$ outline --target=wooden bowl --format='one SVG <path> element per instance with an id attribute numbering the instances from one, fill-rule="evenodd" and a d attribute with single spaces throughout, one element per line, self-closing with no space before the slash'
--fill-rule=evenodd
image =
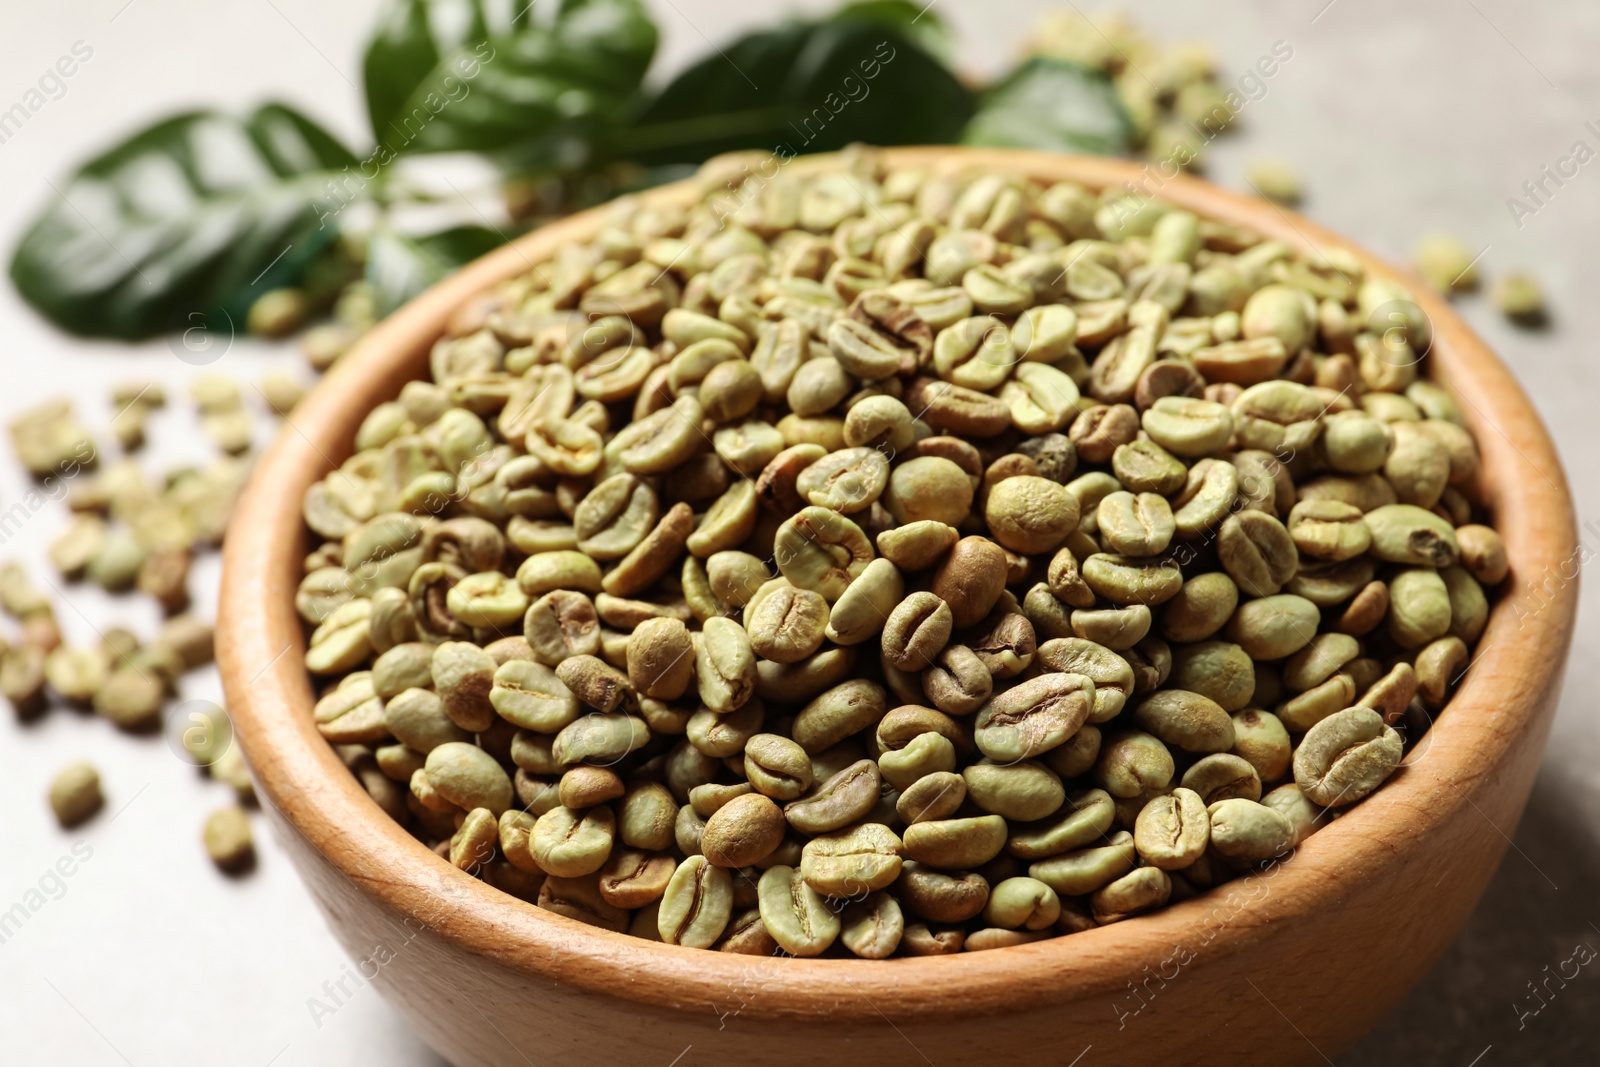
<path id="1" fill-rule="evenodd" d="M 676 947 L 599 930 L 541 910 L 471 878 L 428 850 L 377 808 L 313 727 L 301 627 L 292 603 L 306 546 L 299 505 L 306 488 L 348 455 L 362 415 L 419 374 L 452 312 L 475 295 L 596 230 L 602 214 L 591 210 L 527 235 L 435 286 L 370 333 L 305 400 L 262 461 L 228 531 L 218 647 L 232 718 L 280 835 L 346 951 L 433 1048 L 457 1065 L 741 1063 L 959 1064 L 1023 1053 L 1042 1063 L 1317 1064 L 1335 1056 L 1400 1000 L 1459 930 L 1495 870 L 1524 807 L 1550 727 L 1573 628 L 1578 555 L 1568 489 L 1551 441 L 1517 382 L 1444 302 L 1413 286 L 1434 327 L 1433 371 L 1459 398 L 1480 445 L 1485 479 L 1512 572 L 1458 693 L 1428 736 L 1385 787 L 1307 840 L 1288 863 L 1148 916 L 1026 946 L 947 957 L 880 961 L 763 959 Z M 1382 278 L 1397 272 L 1329 232 L 1266 203 L 1182 177 L 1146 184 L 1183 209 L 1255 229 L 1300 251 L 1346 248 Z M 1025 152 L 919 148 L 885 151 L 890 164 L 979 165 L 1098 187 L 1146 178 L 1136 163 Z M 692 200 L 703 178 L 646 193 L 648 199 Z"/>

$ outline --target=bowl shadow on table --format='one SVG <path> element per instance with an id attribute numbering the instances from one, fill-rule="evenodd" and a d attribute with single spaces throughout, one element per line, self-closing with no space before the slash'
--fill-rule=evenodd
<path id="1" fill-rule="evenodd" d="M 1570 1065 L 1595 1062 L 1594 1040 L 1600 1024 L 1600 827 L 1585 819 L 1581 801 L 1590 791 L 1548 764 L 1541 771 L 1505 859 L 1461 934 L 1412 992 L 1376 1028 L 1340 1058 L 1340 1063 L 1376 1067 L 1412 1067 L 1419 1063 L 1485 1067 L 1499 1063 Z M 1484 833 L 1496 833 L 1486 822 Z"/>

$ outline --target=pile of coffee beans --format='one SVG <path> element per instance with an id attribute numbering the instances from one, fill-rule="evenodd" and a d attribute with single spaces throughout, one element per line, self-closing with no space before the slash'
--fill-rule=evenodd
<path id="1" fill-rule="evenodd" d="M 455 865 L 545 909 L 614 931 L 727 952 L 883 957 L 1001 947 L 1126 919 L 1282 861 L 1312 831 L 1379 788 L 1451 695 L 1508 569 L 1500 537 L 1483 524 L 1478 452 L 1454 399 L 1424 375 L 1431 325 L 1406 291 L 1335 248 L 1315 256 L 1140 194 L 965 167 L 890 167 L 871 149 L 800 163 L 752 157 L 732 182 L 725 162 L 695 202 L 649 197 L 617 203 L 598 231 L 460 310 L 420 379 L 366 416 L 351 458 L 310 489 L 303 510 L 316 539 L 296 601 L 310 634 L 306 665 L 321 688 L 315 722 L 380 807 Z"/>

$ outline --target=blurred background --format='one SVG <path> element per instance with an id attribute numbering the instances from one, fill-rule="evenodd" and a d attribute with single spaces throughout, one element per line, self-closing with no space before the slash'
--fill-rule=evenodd
<path id="1" fill-rule="evenodd" d="M 1581 142 L 1600 150 L 1600 5 L 1569 0 L 1528 6 L 1507 0 L 1149 2 L 1121 9 L 1158 43 L 1199 38 L 1214 49 L 1218 82 L 1232 85 L 1265 55 L 1290 53 L 1240 115 L 1236 129 L 1207 148 L 1205 176 L 1244 191 L 1250 163 L 1271 156 L 1301 172 L 1305 214 L 1395 261 L 1407 261 L 1418 237 L 1436 230 L 1458 235 L 1487 281 L 1523 270 L 1543 283 L 1551 314 L 1540 330 L 1509 323 L 1483 293 L 1460 297 L 1458 307 L 1517 374 L 1562 446 L 1589 559 L 1600 549 L 1594 344 L 1599 335 L 1600 163 L 1537 186 Z M 240 878 L 218 874 L 200 844 L 200 822 L 232 794 L 176 755 L 160 736 L 132 739 L 92 716 L 57 708 L 31 723 L 0 714 L 0 911 L 27 899 L 29 918 L 0 937 L 0 1030 L 5 1062 L 67 1064 L 439 1064 L 341 954 L 278 846 L 259 818 L 256 868 Z M 10 252 L 41 213 L 56 210 L 77 166 L 166 114 L 199 107 L 242 111 L 271 98 L 299 108 L 351 147 L 371 144 L 361 58 L 381 6 L 374 0 L 235 0 L 85 0 L 75 4 L 11 5 L 0 42 L 0 113 L 22 103 L 26 120 L 0 126 L 0 246 Z M 1591 1063 L 1600 1009 L 1600 968 L 1580 965 L 1600 949 L 1600 627 L 1593 599 L 1583 607 L 1562 707 L 1538 784 L 1520 826 L 1482 827 L 1512 839 L 1503 866 L 1466 930 L 1414 993 L 1340 1064 Z M 0 421 L 64 392 L 103 440 L 112 383 L 141 378 L 161 383 L 175 401 L 151 416 L 144 462 L 157 471 L 215 456 L 185 395 L 192 376 L 205 371 L 254 382 L 271 369 L 314 381 L 297 343 L 230 334 L 204 363 L 166 337 L 134 342 L 78 339 L 53 327 L 8 284 L 0 284 Z M 1026 0 L 934 0 L 927 12 L 950 27 L 957 71 L 983 81 L 1009 70 L 1042 14 L 1056 10 L 1098 21 L 1100 11 Z M 648 83 L 659 84 L 752 27 L 833 4 L 764 5 L 732 0 L 646 0 L 661 35 Z M 494 172 L 478 160 L 429 160 L 416 173 L 444 220 L 508 232 L 515 228 Z M 61 588 L 56 615 L 69 641 L 89 642 L 111 624 L 151 633 L 161 620 L 155 604 L 82 585 Z M 78 830 L 60 830 L 42 799 L 55 771 L 77 758 L 98 765 L 108 810 Z M 1 530 L 0 555 L 49 576 L 47 548 L 68 518 L 64 503 L 47 499 Z M 212 618 L 218 559 L 199 558 L 191 583 L 196 615 Z M 31 483 L 15 463 L 0 464 L 0 512 L 26 499 Z M 185 675 L 181 697 L 222 702 L 213 671 Z M 275 430 L 261 395 L 245 385 L 258 445 Z M 64 856 L 76 857 L 70 877 L 47 878 Z M 67 56 L 74 73 L 43 80 Z"/>

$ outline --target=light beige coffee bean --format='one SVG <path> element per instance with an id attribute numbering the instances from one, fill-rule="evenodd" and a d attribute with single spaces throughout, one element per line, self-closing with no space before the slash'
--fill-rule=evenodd
<path id="1" fill-rule="evenodd" d="M 1214 803 L 1209 807 L 1211 846 L 1222 856 L 1243 864 L 1250 864 L 1285 855 L 1292 849 L 1296 834 L 1293 826 L 1286 817 L 1275 810 L 1248 799 L 1234 798 Z"/>
<path id="2" fill-rule="evenodd" d="M 799 744 L 784 736 L 769 733 L 753 735 L 744 745 L 744 769 L 747 780 L 760 793 L 780 802 L 791 801 L 802 795 L 812 785 L 813 773 L 811 759 Z"/>
<path id="3" fill-rule="evenodd" d="M 814 837 L 804 845 L 800 867 L 801 876 L 810 887 L 824 896 L 838 898 L 856 897 L 888 886 L 898 877 L 905 848 L 899 836 L 884 824 L 868 822 L 852 828 Z"/>
<path id="4" fill-rule="evenodd" d="M 645 696 L 663 700 L 673 700 L 683 695 L 693 679 L 695 655 L 688 628 L 675 618 L 646 619 L 631 634 L 628 643 L 628 665 L 629 677 L 636 691 Z"/>
<path id="5" fill-rule="evenodd" d="M 1061 904 L 1054 890 L 1039 880 L 1029 877 L 1014 877 L 1003 880 L 993 887 L 983 914 L 985 922 L 1004 930 L 1020 930 L 1037 931 L 1051 928 L 1060 916 Z"/>
<path id="6" fill-rule="evenodd" d="M 242 808 L 235 806 L 217 810 L 208 817 L 203 828 L 203 843 L 213 863 L 221 870 L 231 873 L 243 871 L 253 864 L 255 857 L 252 834 L 247 813 Z"/>
<path id="7" fill-rule="evenodd" d="M 1279 594 L 1245 602 L 1238 607 L 1227 626 L 1227 636 L 1256 661 L 1282 659 L 1300 650 L 1314 638 L 1321 617 L 1315 604 L 1303 597 L 1290 594 Z"/>
<path id="8" fill-rule="evenodd" d="M 1122 556 L 1096 552 L 1082 562 L 1082 579 L 1099 596 L 1117 605 L 1159 606 L 1177 595 L 1183 583 L 1182 573 L 1172 560 Z"/>
<path id="9" fill-rule="evenodd" d="M 1449 522 L 1430 511 L 1411 504 L 1391 503 L 1366 511 L 1365 520 L 1371 534 L 1371 556 L 1386 562 L 1433 567 L 1445 567 L 1454 564 L 1460 556 L 1460 547 L 1456 539 L 1456 532 Z"/>
<path id="10" fill-rule="evenodd" d="M 577 698 L 550 668 L 534 661 L 512 660 L 496 668 L 489 696 L 491 705 L 501 718 L 520 728 L 546 734 L 555 734 L 577 718 L 581 710 Z"/>
<path id="11" fill-rule="evenodd" d="M 1220 526 L 1217 545 L 1219 562 L 1241 590 L 1249 596 L 1268 597 L 1279 592 L 1295 575 L 1298 569 L 1298 549 L 1288 530 L 1275 517 L 1256 510 L 1246 510 L 1231 516 Z"/>
<path id="12" fill-rule="evenodd" d="M 783 809 L 785 818 L 799 832 L 814 836 L 829 833 L 850 825 L 866 817 L 879 802 L 881 778 L 877 763 L 863 758 L 853 763 L 829 777 L 810 795 L 789 802 Z"/>
<path id="13" fill-rule="evenodd" d="M 882 500 L 892 516 L 902 525 L 922 521 L 936 521 L 953 527 L 958 525 L 970 514 L 974 493 L 973 484 L 959 466 L 948 459 L 935 456 L 923 456 L 910 459 L 893 466 Z"/>
<path id="14" fill-rule="evenodd" d="M 945 819 L 954 815 L 960 808 L 966 796 L 966 785 L 961 775 L 950 772 L 933 772 L 918 779 L 900 793 L 895 802 L 896 813 L 907 824 Z"/>
<path id="15" fill-rule="evenodd" d="M 1114 492 L 1101 499 L 1097 511 L 1097 521 L 1102 541 L 1115 552 L 1125 556 L 1144 557 L 1159 555 L 1167 549 L 1176 531 L 1175 523 L 1170 506 L 1164 498 L 1152 492 Z"/>
<path id="16" fill-rule="evenodd" d="M 1291 739 L 1281 719 L 1269 712 L 1248 708 L 1232 715 L 1236 737 L 1231 753 L 1242 758 L 1254 768 L 1260 781 L 1271 782 L 1280 779 L 1288 772 L 1292 753 Z"/>
<path id="17" fill-rule="evenodd" d="M 1241 709 L 1249 703 L 1256 688 L 1256 665 L 1239 645 L 1222 641 L 1203 641 L 1191 644 L 1177 646 L 1173 653 L 1172 668 L 1165 682 L 1169 689 L 1191 691 L 1205 696 L 1230 712 Z"/>
<path id="18" fill-rule="evenodd" d="M 705 620 L 698 640 L 694 642 L 697 686 L 701 701 L 712 711 L 725 714 L 744 706 L 753 696 L 756 684 L 756 656 L 747 632 L 734 620 L 719 617 Z"/>
<path id="19" fill-rule="evenodd" d="M 1430 567 L 1418 567 L 1401 570 L 1389 582 L 1389 613 L 1387 619 L 1387 632 L 1401 648 L 1417 649 L 1449 632 L 1452 616 L 1449 592 L 1439 572 Z"/>
<path id="20" fill-rule="evenodd" d="M 904 597 L 904 580 L 898 569 L 889 560 L 880 558 L 870 562 L 845 590 L 831 608 L 825 632 L 827 639 L 839 645 L 860 644 L 878 635 L 885 625 L 889 616 Z"/>
<path id="21" fill-rule="evenodd" d="M 877 547 L 884 557 L 902 571 L 911 572 L 924 570 L 935 565 L 958 540 L 959 535 L 953 527 L 934 520 L 920 520 L 882 531 L 877 537 Z"/>
<path id="22" fill-rule="evenodd" d="M 990 491 L 984 507 L 984 516 L 993 537 L 1004 547 L 1021 554 L 1034 554 L 1052 551 L 1078 525 L 1078 502 L 1065 487 L 1045 478 L 1025 475 L 1002 480 Z"/>
<path id="23" fill-rule="evenodd" d="M 1226 446 L 1233 431 L 1233 414 L 1225 405 L 1191 397 L 1167 396 L 1159 399 L 1143 413 L 1141 423 L 1149 437 L 1173 455 L 1185 458 L 1200 458 L 1216 453 Z"/>
<path id="24" fill-rule="evenodd" d="M 1115 807 L 1111 796 L 1101 789 L 1071 793 L 1055 814 L 1046 821 L 1029 827 L 1012 827 L 1006 848 L 1009 854 L 1023 860 L 1037 860 L 1090 845 L 1110 829 L 1113 823 Z"/>
<path id="25" fill-rule="evenodd" d="M 842 928 L 839 916 L 807 878 L 790 866 L 777 865 L 762 873 L 758 887 L 758 898 L 762 921 L 771 936 L 785 952 L 801 958 L 822 954 L 838 937 Z"/>
<path id="26" fill-rule="evenodd" d="M 1011 822 L 1031 822 L 1047 818 L 1059 810 L 1065 799 L 1065 790 L 1059 777 L 1045 766 L 1032 761 L 1010 764 L 997 763 L 987 759 L 963 769 L 961 773 L 966 789 L 966 793 L 977 807 L 988 813 L 999 815 Z"/>
<path id="27" fill-rule="evenodd" d="M 886 959 L 893 955 L 904 935 L 905 923 L 899 902 L 887 892 L 876 892 L 858 901 L 851 902 L 840 915 L 840 940 L 857 957 L 869 959 Z"/>
<path id="28" fill-rule="evenodd" d="M 709 949 L 721 936 L 731 918 L 733 897 L 732 881 L 727 869 L 713 865 L 704 856 L 692 855 L 684 860 L 673 874 L 661 899 L 657 928 L 662 942 Z"/>
<path id="29" fill-rule="evenodd" d="M 486 752 L 472 744 L 463 742 L 447 742 L 436 747 L 428 753 L 425 770 L 429 784 L 445 799 L 463 809 L 486 808 L 496 816 L 510 806 L 512 794 L 511 781 L 502 767 Z"/>
<path id="30" fill-rule="evenodd" d="M 898 669 L 913 672 L 922 670 L 930 665 L 948 642 L 953 626 L 952 612 L 947 603 L 931 592 L 917 592 L 909 595 L 894 608 L 885 623 L 881 640 L 885 660 Z"/>

